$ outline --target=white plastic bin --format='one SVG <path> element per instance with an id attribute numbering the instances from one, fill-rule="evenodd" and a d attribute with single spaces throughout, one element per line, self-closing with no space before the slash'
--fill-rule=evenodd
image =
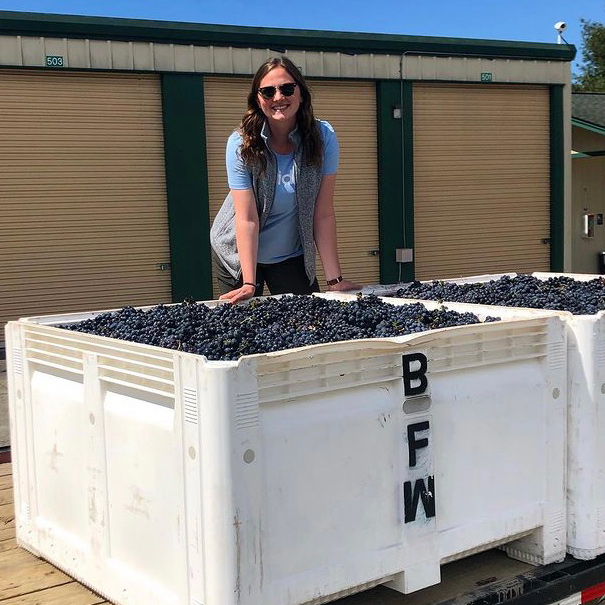
<path id="1" fill-rule="evenodd" d="M 559 314 L 564 320 L 568 333 L 568 444 L 567 469 L 568 553 L 579 559 L 592 559 L 605 552 L 605 339 L 605 310 L 593 315 L 574 315 L 570 313 L 550 311 Z M 537 272 L 531 275 L 546 281 L 550 277 L 568 276 L 580 282 L 604 277 L 600 275 Z M 515 277 L 515 273 L 484 275 L 447 280 L 456 283 L 483 282 L 498 279 L 504 275 Z M 380 294 L 392 293 L 398 286 L 367 287 L 365 291 Z"/>
<path id="2" fill-rule="evenodd" d="M 492 357 L 491 344 L 483 343 L 480 354 L 474 348 L 465 349 L 462 337 L 457 344 L 457 361 L 439 383 L 447 389 L 438 397 L 432 392 L 432 415 L 435 423 L 443 432 L 434 431 L 435 465 L 439 472 L 435 479 L 439 495 L 436 525 L 438 548 L 442 564 L 506 542 L 495 537 L 514 524 L 521 500 L 528 510 L 541 511 L 540 530 L 524 540 L 506 544 L 502 547 L 510 556 L 535 564 L 545 564 L 564 559 L 566 534 L 565 467 L 566 427 L 566 348 L 559 348 L 560 336 L 553 333 L 547 339 L 552 347 L 548 362 L 547 381 L 551 386 L 548 397 L 540 403 L 529 394 L 535 379 L 506 365 L 511 374 L 504 379 L 498 355 Z M 430 309 L 442 307 L 461 312 L 471 312 L 481 317 L 489 316 L 516 321 L 551 318 L 562 329 L 560 313 L 529 309 L 520 309 L 405 299 L 386 298 L 392 305 L 420 302 Z M 466 418 L 457 403 L 469 399 L 457 393 L 448 398 L 448 380 L 457 382 L 468 378 L 466 389 L 470 394 L 477 388 L 486 389 L 484 401 L 475 409 L 463 407 L 470 415 Z M 508 344 L 516 350 L 515 357 L 534 356 L 541 340 L 519 332 Z M 545 414 L 550 428 L 538 429 L 533 414 Z M 529 543 L 541 544 L 542 554 L 531 555 L 527 549 Z M 434 368 L 441 352 L 435 349 L 431 354 Z M 356 295 L 334 294 L 327 295 L 346 300 Z M 509 500 L 513 493 L 518 500 L 516 505 Z M 483 365 L 485 374 L 474 374 Z M 500 441 L 503 436 L 507 445 Z"/>
<path id="3" fill-rule="evenodd" d="M 18 543 L 48 560 L 119 605 L 291 605 L 323 603 L 383 583 L 407 593 L 438 582 L 440 563 L 501 543 L 509 543 L 509 553 L 539 564 L 563 559 L 565 539 L 563 470 L 565 441 L 565 333 L 559 318 L 543 314 L 519 319 L 512 314 L 502 322 L 456 327 L 397 338 L 345 342 L 245 357 L 236 362 L 211 362 L 201 356 L 58 329 L 53 324 L 84 319 L 93 314 L 33 318 L 8 323 L 6 335 Z"/>

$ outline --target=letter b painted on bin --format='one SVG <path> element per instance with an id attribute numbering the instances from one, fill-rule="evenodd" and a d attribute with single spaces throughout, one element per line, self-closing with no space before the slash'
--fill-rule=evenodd
<path id="1" fill-rule="evenodd" d="M 407 397 L 421 394 L 425 392 L 428 386 L 428 381 L 426 375 L 428 365 L 426 356 L 421 353 L 412 353 L 403 356 L 403 371 L 404 393 Z"/>

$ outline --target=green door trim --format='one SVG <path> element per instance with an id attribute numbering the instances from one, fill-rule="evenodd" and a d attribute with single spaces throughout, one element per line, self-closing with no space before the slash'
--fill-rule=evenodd
<path id="1" fill-rule="evenodd" d="M 188 297 L 198 300 L 212 299 L 212 286 L 209 233 L 209 205 L 204 108 L 204 90 L 202 77 L 195 74 L 163 74 L 161 79 L 164 132 L 164 141 L 166 180 L 173 301 L 178 302 Z"/>
<path id="2" fill-rule="evenodd" d="M 402 81 L 403 112 L 403 153 L 404 201 L 404 247 L 412 250 L 413 258 L 412 262 L 403 264 L 402 281 L 411 281 L 415 279 L 415 272 L 414 201 L 414 142 L 413 133 L 414 129 L 413 106 L 413 83 L 409 81 Z"/>
<path id="3" fill-rule="evenodd" d="M 379 225 L 380 270 L 380 282 L 384 284 L 394 283 L 398 281 L 410 281 L 414 279 L 414 263 L 396 263 L 396 249 L 414 249 L 413 160 L 413 99 L 411 82 L 383 80 L 377 82 L 378 175 Z"/>
<path id="4" fill-rule="evenodd" d="M 564 272 L 564 238 L 565 216 L 565 160 L 564 137 L 565 124 L 564 124 L 563 95 L 564 87 L 560 85 L 551 85 L 550 90 L 550 271 L 555 272 Z"/>

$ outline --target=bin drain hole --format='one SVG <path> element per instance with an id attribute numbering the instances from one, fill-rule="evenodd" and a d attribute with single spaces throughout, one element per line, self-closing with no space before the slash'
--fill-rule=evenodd
<path id="1" fill-rule="evenodd" d="M 188 450 L 189 457 L 193 460 L 197 459 L 196 458 L 196 451 L 194 447 L 192 446 L 190 446 Z"/>
<path id="2" fill-rule="evenodd" d="M 604 382 L 601 386 L 601 390 L 602 394 L 605 394 L 605 384 Z"/>
<path id="3" fill-rule="evenodd" d="M 17 390 L 17 398 L 21 400 L 22 394 L 21 390 Z"/>
<path id="4" fill-rule="evenodd" d="M 89 420 L 91 425 L 94 425 L 96 420 L 94 415 L 95 414 L 91 413 L 89 415 Z"/>
<path id="5" fill-rule="evenodd" d="M 552 395 L 554 399 L 557 399 L 560 395 L 560 390 L 557 388 L 556 387 L 553 391 Z"/>
<path id="6" fill-rule="evenodd" d="M 244 452 L 243 457 L 244 461 L 247 463 L 252 463 L 255 459 L 255 452 L 251 449 L 249 449 Z"/>

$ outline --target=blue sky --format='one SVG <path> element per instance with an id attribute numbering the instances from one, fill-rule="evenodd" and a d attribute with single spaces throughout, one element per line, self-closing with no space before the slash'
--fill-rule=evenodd
<path id="1" fill-rule="evenodd" d="M 515 40 L 533 42 L 556 42 L 556 32 L 553 26 L 556 21 L 564 21 L 569 25 L 563 37 L 579 49 L 575 67 L 581 59 L 581 19 L 605 23 L 605 0 L 325 0 L 313 0 L 282 2 L 259 0 L 91 0 L 84 1 L 66 0 L 0 0 L 0 10 L 95 16 L 106 16 L 187 22 L 328 30 L 484 39 Z"/>

